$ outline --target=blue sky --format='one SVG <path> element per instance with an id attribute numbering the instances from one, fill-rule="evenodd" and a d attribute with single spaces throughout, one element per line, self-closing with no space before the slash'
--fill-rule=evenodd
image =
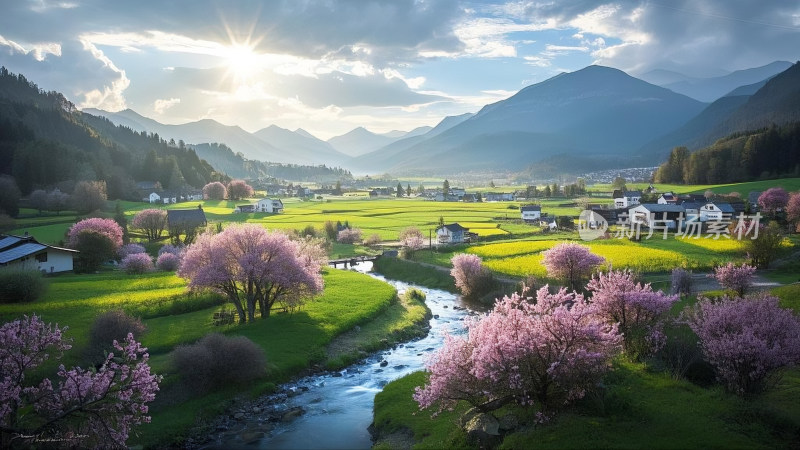
<path id="1" fill-rule="evenodd" d="M 363 125 L 375 133 L 435 124 L 445 116 L 477 111 L 483 105 L 504 99 L 525 86 L 593 64 L 608 65 L 638 76 L 655 69 L 673 70 L 692 76 L 712 76 L 782 60 L 797 61 L 800 44 L 800 3 L 782 0 L 601 1 L 317 0 L 244 1 L 204 0 L 179 1 L 33 0 L 5 0 L 0 18 L 0 63 L 13 72 L 22 73 L 46 90 L 59 90 L 81 108 L 94 107 L 113 111 L 129 108 L 164 123 L 181 123 L 208 118 L 254 131 L 273 124 L 290 129 L 301 127 L 324 139 Z"/>

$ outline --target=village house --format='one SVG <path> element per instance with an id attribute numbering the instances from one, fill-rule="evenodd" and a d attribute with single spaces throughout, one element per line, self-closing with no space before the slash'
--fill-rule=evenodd
<path id="1" fill-rule="evenodd" d="M 655 226 L 662 227 L 666 227 L 666 229 L 677 229 L 679 221 L 685 218 L 685 209 L 682 205 L 666 204 L 641 204 L 629 209 L 629 218 L 631 225 L 639 224 L 652 228 Z"/>
<path id="2" fill-rule="evenodd" d="M 173 192 L 163 192 L 161 195 L 161 200 L 163 204 L 174 204 L 178 202 L 179 195 Z"/>
<path id="3" fill-rule="evenodd" d="M 556 217 L 546 216 L 542 216 L 539 221 L 539 225 L 547 230 L 552 231 L 556 231 L 558 228 Z"/>
<path id="4" fill-rule="evenodd" d="M 73 257 L 79 253 L 77 250 L 62 248 L 40 243 L 26 233 L 24 236 L 6 235 L 0 235 L 0 270 L 11 269 L 36 270 L 47 273 L 69 272 L 73 270 Z"/>
<path id="5" fill-rule="evenodd" d="M 728 203 L 721 203 L 707 202 L 699 209 L 700 220 L 704 222 L 709 221 L 719 221 L 725 218 L 730 219 L 734 216 L 735 212 L 734 208 Z"/>
<path id="6" fill-rule="evenodd" d="M 659 204 L 679 204 L 680 200 L 677 196 L 670 192 L 666 192 L 661 195 L 657 200 L 658 205 Z"/>
<path id="7" fill-rule="evenodd" d="M 283 202 L 279 199 L 275 199 L 265 198 L 260 200 L 256 203 L 255 208 L 257 212 L 270 213 L 274 213 L 276 214 L 283 213 L 284 207 Z"/>
<path id="8" fill-rule="evenodd" d="M 153 192 L 143 199 L 144 202 L 148 202 L 152 204 L 155 203 L 161 203 L 161 197 L 158 193 L 154 192 Z"/>
<path id="9" fill-rule="evenodd" d="M 234 212 L 237 213 L 252 213 L 256 211 L 256 205 L 250 204 L 246 204 L 244 205 L 237 205 L 235 208 Z"/>
<path id="10" fill-rule="evenodd" d="M 466 194 L 461 198 L 461 202 L 472 203 L 478 202 L 478 198 L 479 198 L 477 194 Z"/>
<path id="11" fill-rule="evenodd" d="M 201 206 L 199 204 L 197 208 L 185 209 L 167 210 L 167 218 L 168 228 L 171 230 L 181 229 L 179 230 L 194 229 L 201 227 L 205 227 L 207 224 L 206 216 Z"/>
<path id="12" fill-rule="evenodd" d="M 442 225 L 436 229 L 437 238 L 437 242 L 441 244 L 453 244 L 465 242 L 466 232 L 468 232 L 468 227 L 467 229 L 456 223 Z"/>
<path id="13" fill-rule="evenodd" d="M 484 199 L 488 202 L 513 201 L 514 201 L 515 197 L 514 193 L 486 193 Z"/>
<path id="14" fill-rule="evenodd" d="M 521 216 L 522 220 L 528 223 L 533 223 L 538 222 L 541 217 L 541 206 L 537 205 L 527 205 L 520 207 Z"/>
<path id="15" fill-rule="evenodd" d="M 642 192 L 638 190 L 634 191 L 629 191 L 615 190 L 613 194 L 614 202 L 616 208 L 629 208 L 636 205 L 640 204 Z"/>

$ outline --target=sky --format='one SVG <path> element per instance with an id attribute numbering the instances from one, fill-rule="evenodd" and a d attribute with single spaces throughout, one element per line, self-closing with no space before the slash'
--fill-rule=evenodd
<path id="1" fill-rule="evenodd" d="M 45 90 L 58 90 L 79 107 L 117 111 L 128 108 L 163 123 L 177 124 L 209 118 L 253 132 L 273 124 L 291 130 L 302 128 L 325 140 L 361 125 L 376 133 L 435 125 L 445 116 L 477 111 L 484 105 L 507 98 L 525 86 L 593 64 L 611 66 L 638 77 L 658 68 L 698 77 L 715 76 L 780 60 L 797 62 L 800 45 L 800 2 L 781 0 L 744 0 L 574 1 L 344 0 L 132 0 L 0 0 L 0 65 L 25 76 Z"/>

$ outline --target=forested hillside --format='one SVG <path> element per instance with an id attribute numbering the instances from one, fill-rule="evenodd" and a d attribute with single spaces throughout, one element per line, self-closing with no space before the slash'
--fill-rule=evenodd
<path id="1" fill-rule="evenodd" d="M 712 184 L 749 181 L 762 178 L 776 178 L 782 176 L 798 176 L 800 172 L 800 122 L 780 127 L 775 126 L 747 133 L 739 133 L 720 140 L 711 146 L 692 153 L 685 147 L 678 147 L 672 150 L 667 162 L 661 165 L 655 175 L 655 181 L 663 183 Z"/>
<path id="2" fill-rule="evenodd" d="M 81 113 L 61 93 L 41 91 L 38 86 L 21 75 L 12 74 L 4 68 L 0 68 L 0 174 L 10 175 L 15 178 L 23 194 L 40 187 L 48 187 L 67 180 L 106 180 L 109 198 L 133 198 L 136 180 L 158 181 L 167 188 L 177 189 L 186 186 L 198 188 L 211 181 L 224 179 L 226 175 L 216 172 L 212 166 L 198 157 L 194 150 L 166 142 L 158 136 L 135 132 L 127 128 L 114 126 L 110 121 Z"/>

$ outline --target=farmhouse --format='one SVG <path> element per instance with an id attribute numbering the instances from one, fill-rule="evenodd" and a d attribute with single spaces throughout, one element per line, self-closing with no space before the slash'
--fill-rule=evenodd
<path id="1" fill-rule="evenodd" d="M 514 201 L 515 197 L 514 193 L 485 193 L 485 201 L 489 202 L 510 201 Z"/>
<path id="2" fill-rule="evenodd" d="M 255 207 L 258 212 L 274 213 L 278 214 L 283 213 L 284 207 L 283 202 L 279 199 L 275 199 L 265 198 L 260 200 L 256 203 Z"/>
<path id="3" fill-rule="evenodd" d="M 167 220 L 169 229 L 193 229 L 206 226 L 207 222 L 202 206 L 198 205 L 198 208 L 194 209 L 167 210 Z"/>
<path id="4" fill-rule="evenodd" d="M 640 204 L 640 201 L 642 196 L 642 192 L 638 190 L 634 191 L 629 191 L 615 190 L 613 194 L 614 202 L 616 208 L 629 208 L 632 206 Z"/>
<path id="5" fill-rule="evenodd" d="M 557 221 L 555 217 L 551 217 L 545 216 L 540 218 L 539 223 L 540 226 L 548 230 L 553 231 L 557 230 L 558 226 Z"/>
<path id="6" fill-rule="evenodd" d="M 26 269 L 37 270 L 48 273 L 59 273 L 73 270 L 73 256 L 77 254 L 77 250 L 62 248 L 40 243 L 26 233 L 26 236 L 0 235 L 0 270 L 7 268 Z"/>
<path id="7" fill-rule="evenodd" d="M 670 229 L 677 229 L 678 223 L 685 215 L 685 209 L 682 205 L 664 204 L 642 204 L 629 209 L 629 216 L 631 224 L 641 224 L 653 229 L 654 226 L 663 227 Z"/>
<path id="8" fill-rule="evenodd" d="M 724 219 L 722 218 L 731 218 L 735 212 L 734 208 L 728 203 L 721 203 L 707 202 L 699 209 L 700 220 L 704 222 L 707 221 L 719 221 Z"/>
<path id="9" fill-rule="evenodd" d="M 247 204 L 245 205 L 237 205 L 235 208 L 234 212 L 239 213 L 252 213 L 256 211 L 256 205 L 251 204 Z"/>
<path id="10" fill-rule="evenodd" d="M 161 197 L 158 193 L 154 192 L 153 192 L 143 199 L 143 201 L 151 203 L 160 203 L 161 201 Z"/>
<path id="11" fill-rule="evenodd" d="M 658 198 L 657 203 L 660 204 L 678 204 L 680 203 L 680 199 L 672 193 L 671 192 L 668 192 L 664 193 Z"/>
<path id="12" fill-rule="evenodd" d="M 538 221 L 541 217 L 541 206 L 537 205 L 528 205 L 520 207 L 521 215 L 522 220 L 528 223 L 534 223 Z"/>
<path id="13" fill-rule="evenodd" d="M 443 244 L 449 244 L 462 243 L 465 241 L 466 233 L 469 230 L 456 223 L 442 225 L 436 229 L 437 239 L 438 243 Z"/>

